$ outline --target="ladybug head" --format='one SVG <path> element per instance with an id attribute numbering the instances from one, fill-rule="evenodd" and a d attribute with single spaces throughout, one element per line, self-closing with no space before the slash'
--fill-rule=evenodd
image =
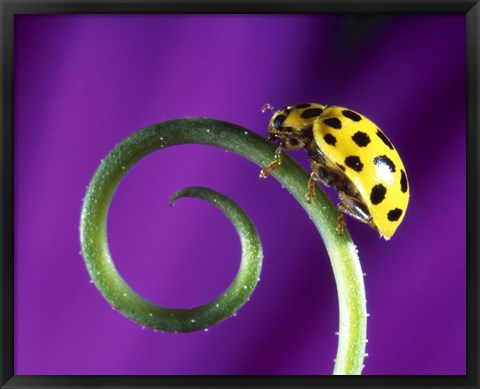
<path id="1" fill-rule="evenodd" d="M 278 142 L 285 150 L 298 150 L 305 147 L 311 141 L 311 126 L 308 128 L 296 125 L 295 121 L 291 115 L 294 111 L 290 105 L 275 112 L 270 121 L 268 131 L 267 140 L 274 142 Z"/>

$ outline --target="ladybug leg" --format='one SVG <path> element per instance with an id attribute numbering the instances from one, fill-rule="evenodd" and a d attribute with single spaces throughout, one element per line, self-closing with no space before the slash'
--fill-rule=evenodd
<path id="1" fill-rule="evenodd" d="M 335 184 L 338 178 L 335 174 L 325 167 L 320 162 L 311 160 L 311 164 L 312 170 L 308 183 L 308 187 L 306 195 L 306 201 L 310 204 L 315 194 L 315 187 L 316 187 L 315 183 L 320 182 L 327 186 L 331 186 Z"/>
<path id="2" fill-rule="evenodd" d="M 312 172 L 315 176 L 314 180 L 319 181 L 323 184 L 327 186 L 334 186 L 338 180 L 338 176 L 331 170 L 326 167 L 322 164 L 316 161 L 311 161 Z M 310 185 L 310 180 L 309 183 Z"/>
<path id="3" fill-rule="evenodd" d="M 273 162 L 269 165 L 261 170 L 259 177 L 261 179 L 265 179 L 272 171 L 280 166 L 282 162 L 282 154 L 283 148 L 281 145 L 276 149 L 275 154 L 275 158 Z"/>
<path id="4" fill-rule="evenodd" d="M 317 174 L 314 170 L 312 170 L 308 183 L 308 187 L 307 192 L 305 196 L 307 202 L 310 204 L 315 194 L 316 181 L 320 179 L 319 178 Z"/>
<path id="5" fill-rule="evenodd" d="M 345 217 L 343 212 L 339 210 L 338 214 L 336 230 L 339 235 L 343 235 L 346 227 L 346 222 Z"/>
<path id="6" fill-rule="evenodd" d="M 340 234 L 343 234 L 346 225 L 345 221 L 344 214 L 348 214 L 348 215 L 373 227 L 373 219 L 368 210 L 366 206 L 360 200 L 353 196 L 348 195 L 343 191 L 339 190 L 338 192 L 340 201 L 337 206 L 339 212 L 337 228 L 337 232 Z"/>

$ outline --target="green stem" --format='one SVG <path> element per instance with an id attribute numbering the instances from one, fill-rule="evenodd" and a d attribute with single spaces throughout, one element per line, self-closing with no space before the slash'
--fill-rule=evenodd
<path id="1" fill-rule="evenodd" d="M 172 199 L 187 196 L 199 197 L 216 205 L 231 219 L 238 231 L 242 244 L 242 260 L 238 274 L 226 293 L 206 305 L 189 309 L 169 309 L 157 306 L 147 301 L 133 291 L 125 282 L 116 269 L 109 253 L 106 230 L 106 220 L 109 206 L 114 192 L 120 181 L 131 167 L 142 158 L 155 150 L 179 144 L 202 144 L 214 146 L 240 154 L 261 167 L 268 165 L 274 158 L 275 146 L 263 138 L 244 128 L 219 120 L 199 118 L 188 118 L 167 121 L 149 126 L 131 135 L 121 143 L 104 159 L 89 185 L 83 206 L 80 229 L 81 235 L 82 253 L 92 280 L 113 307 L 142 325 L 161 330 L 186 332 L 205 328 L 231 315 L 248 299 L 256 284 L 261 265 L 261 247 L 255 229 L 248 218 L 239 207 L 226 197 L 205 188 L 188 188 L 176 193 Z M 317 188 L 315 197 L 310 204 L 304 200 L 309 176 L 293 159 L 285 155 L 281 166 L 271 174 L 298 200 L 320 232 L 330 258 L 336 282 L 339 302 L 339 343 L 334 370 L 334 374 L 360 374 L 362 370 L 366 343 L 366 305 L 363 275 L 356 249 L 347 230 L 343 235 L 336 234 L 337 211 L 324 192 Z"/>

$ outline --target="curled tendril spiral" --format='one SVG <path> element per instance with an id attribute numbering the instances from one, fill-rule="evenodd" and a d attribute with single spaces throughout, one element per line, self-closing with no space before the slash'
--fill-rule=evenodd
<path id="1" fill-rule="evenodd" d="M 207 188 L 193 187 L 180 190 L 172 196 L 171 203 L 182 197 L 196 197 L 214 204 L 232 221 L 240 237 L 242 248 L 242 259 L 237 276 L 226 291 L 208 304 L 188 309 L 171 309 L 158 306 L 144 299 L 129 287 L 119 274 L 111 258 L 107 241 L 106 222 L 109 205 L 117 186 L 128 170 L 142 158 L 153 151 L 175 145 L 186 144 L 201 144 L 214 146 L 240 154 L 261 167 L 265 166 L 274 158 L 275 146 L 255 133 L 233 124 L 217 120 L 204 118 L 187 118 L 162 122 L 147 127 L 131 135 L 113 149 L 99 166 L 87 190 L 82 209 L 80 231 L 82 252 L 90 277 L 112 307 L 143 326 L 164 331 L 187 332 L 206 328 L 234 314 L 248 299 L 256 285 L 261 267 L 262 253 L 260 241 L 254 226 L 242 209 L 226 196 Z M 306 203 L 304 196 L 309 176 L 293 159 L 285 156 L 281 167 L 271 173 L 299 202 L 320 232 L 330 258 L 336 282 L 339 301 L 339 342 L 333 374 L 361 374 L 365 352 L 366 336 L 366 305 L 363 275 L 356 249 L 347 231 L 342 236 L 336 233 L 337 211 L 325 194 L 318 188 L 312 203 Z"/>

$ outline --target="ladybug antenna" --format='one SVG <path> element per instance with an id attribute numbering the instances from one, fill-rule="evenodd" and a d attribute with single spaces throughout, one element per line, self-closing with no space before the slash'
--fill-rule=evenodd
<path id="1" fill-rule="evenodd" d="M 275 112 L 275 110 L 273 106 L 268 103 L 267 103 L 263 105 L 261 110 L 263 114 L 264 113 L 268 110 L 272 110 L 270 111 Z"/>

